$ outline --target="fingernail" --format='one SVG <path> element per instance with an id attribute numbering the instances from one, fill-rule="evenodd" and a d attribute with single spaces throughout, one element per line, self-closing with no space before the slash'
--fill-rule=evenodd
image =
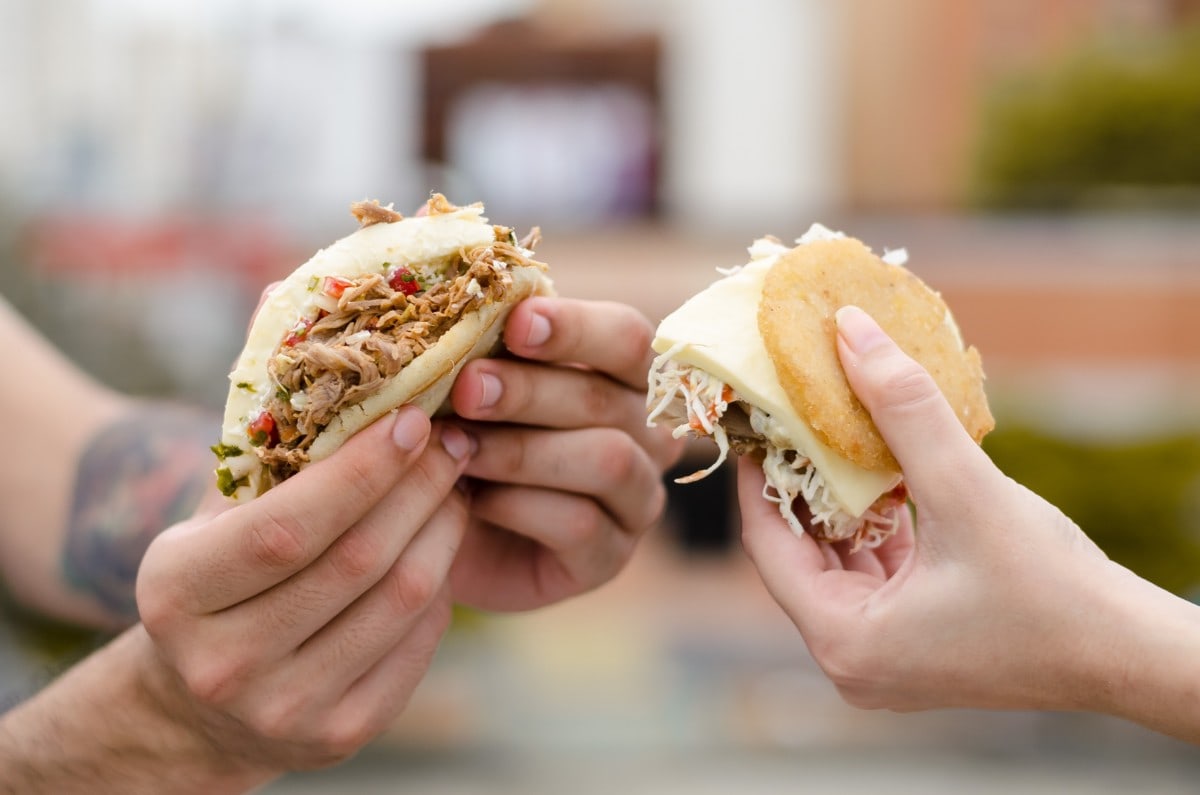
<path id="1" fill-rule="evenodd" d="M 454 425 L 447 425 L 442 428 L 441 439 L 444 448 L 455 460 L 461 460 L 472 453 L 472 441 L 470 436 L 460 428 Z"/>
<path id="2" fill-rule="evenodd" d="M 856 306 L 848 305 L 839 309 L 835 314 L 838 332 L 851 351 L 861 355 L 867 353 L 888 342 L 888 337 L 874 320 L 865 312 Z"/>
<path id="3" fill-rule="evenodd" d="M 527 336 L 526 344 L 531 347 L 539 346 L 545 343 L 549 339 L 551 332 L 551 328 L 549 320 L 543 315 L 534 312 L 531 316 L 529 330 Z"/>
<path id="4" fill-rule="evenodd" d="M 412 451 L 418 448 L 425 439 L 429 429 L 428 421 L 418 409 L 408 408 L 400 411 L 395 420 L 392 431 L 393 442 L 400 448 L 406 451 Z"/>
<path id="5" fill-rule="evenodd" d="M 490 373 L 483 373 L 480 377 L 482 389 L 482 395 L 479 402 L 479 408 L 490 408 L 496 405 L 499 401 L 503 391 L 503 385 L 498 377 Z"/>

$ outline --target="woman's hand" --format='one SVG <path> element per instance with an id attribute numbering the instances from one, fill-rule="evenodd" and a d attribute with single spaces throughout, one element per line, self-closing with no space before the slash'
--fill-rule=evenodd
<path id="1" fill-rule="evenodd" d="M 1105 640 L 1114 629 L 1106 612 L 1116 596 L 1141 582 L 1113 563 L 1059 510 L 1001 473 L 964 430 L 926 371 L 902 352 L 864 312 L 849 307 L 839 312 L 839 352 L 849 381 L 901 465 L 917 518 L 878 548 L 850 554 L 844 543 L 831 545 L 791 533 L 773 505 L 761 499 L 762 473 L 750 460 L 739 462 L 739 490 L 745 546 L 770 590 L 799 628 L 812 654 L 849 703 L 859 706 L 908 710 L 952 706 L 1010 708 L 1076 708 L 1097 703 L 1114 660 L 1105 659 Z"/>

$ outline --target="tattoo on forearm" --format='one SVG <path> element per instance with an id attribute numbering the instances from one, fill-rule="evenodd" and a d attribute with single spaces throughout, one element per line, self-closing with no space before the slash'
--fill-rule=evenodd
<path id="1" fill-rule="evenodd" d="M 85 448 L 78 466 L 62 559 L 65 580 L 69 585 L 93 597 L 120 620 L 136 621 L 135 582 L 138 566 L 148 544 L 160 531 L 191 514 L 212 479 L 212 459 L 207 447 L 217 435 L 218 421 L 210 415 L 181 406 L 147 403 L 103 429 Z"/>

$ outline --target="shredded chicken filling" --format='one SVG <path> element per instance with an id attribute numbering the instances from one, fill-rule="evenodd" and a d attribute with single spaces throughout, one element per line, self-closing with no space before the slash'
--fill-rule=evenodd
<path id="1" fill-rule="evenodd" d="M 678 479 L 678 483 L 690 483 L 707 477 L 725 461 L 731 449 L 739 455 L 757 449 L 763 452 L 764 498 L 778 505 L 781 515 L 795 532 L 802 533 L 805 528 L 794 512 L 794 501 L 801 497 L 809 508 L 813 534 L 819 539 L 831 541 L 850 539 L 852 550 L 877 547 L 898 529 L 904 500 L 903 487 L 882 496 L 861 517 L 848 514 L 833 497 L 822 475 L 803 452 L 787 446 L 787 442 L 780 438 L 769 415 L 744 401 L 722 380 L 698 368 L 679 364 L 671 359 L 683 348 L 681 343 L 656 358 L 650 370 L 647 402 L 648 414 L 647 424 L 653 426 L 660 420 L 671 425 L 674 438 L 691 435 L 712 438 L 719 450 L 716 460 L 706 468 Z"/>
<path id="2" fill-rule="evenodd" d="M 421 291 L 410 295 L 389 285 L 387 269 L 350 281 L 337 299 L 322 295 L 315 298 L 309 325 L 301 339 L 283 339 L 267 365 L 275 393 L 266 398 L 261 408 L 274 419 L 277 439 L 254 448 L 276 483 L 295 473 L 308 459 L 307 451 L 317 436 L 343 409 L 364 401 L 423 352 L 433 346 L 451 326 L 472 309 L 502 299 L 512 282 L 509 267 L 535 264 L 521 244 L 502 239 L 499 227 L 496 242 L 462 251 L 446 263 L 444 270 L 423 269 L 415 274 L 421 282 Z"/>

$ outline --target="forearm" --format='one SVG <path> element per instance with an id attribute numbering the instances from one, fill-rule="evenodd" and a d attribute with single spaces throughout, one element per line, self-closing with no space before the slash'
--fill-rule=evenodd
<path id="1" fill-rule="evenodd" d="M 214 415 L 167 403 L 125 401 L 99 423 L 78 447 L 65 449 L 63 456 L 74 459 L 74 471 L 55 495 L 44 496 L 61 506 L 61 511 L 44 511 L 23 521 L 18 511 L 5 512 L 0 559 L 8 588 L 20 602 L 42 613 L 81 624 L 106 628 L 126 626 L 137 619 L 133 593 L 136 571 L 147 545 L 160 531 L 191 514 L 212 482 L 212 461 L 208 446 L 217 436 L 218 424 Z"/>
<path id="2" fill-rule="evenodd" d="M 0 578 L 5 591 L 31 609 L 61 619 L 104 628 L 126 626 L 136 619 L 133 598 L 133 577 L 148 540 L 171 523 L 190 514 L 206 481 L 211 481 L 212 460 L 207 448 L 217 437 L 218 419 L 159 402 L 141 403 L 114 392 L 79 370 L 0 298 L 0 336 L 6 351 L 4 388 L 0 390 L 0 417 L 5 417 L 5 475 L 0 480 Z"/>
<path id="3" fill-rule="evenodd" d="M 186 717 L 186 707 L 172 697 L 171 674 L 158 664 L 151 642 L 139 625 L 62 676 L 39 694 L 0 718 L 0 792 L 26 795 L 86 793 L 90 795 L 156 793 L 242 793 L 267 781 L 273 774 L 234 766 L 211 746 Z"/>
<path id="4" fill-rule="evenodd" d="M 1111 653 L 1100 657 L 1106 664 L 1097 672 L 1099 709 L 1191 743 L 1200 744 L 1200 608 L 1122 570 L 1116 578 L 1125 587 L 1113 592 L 1115 614 L 1108 630 Z"/>

